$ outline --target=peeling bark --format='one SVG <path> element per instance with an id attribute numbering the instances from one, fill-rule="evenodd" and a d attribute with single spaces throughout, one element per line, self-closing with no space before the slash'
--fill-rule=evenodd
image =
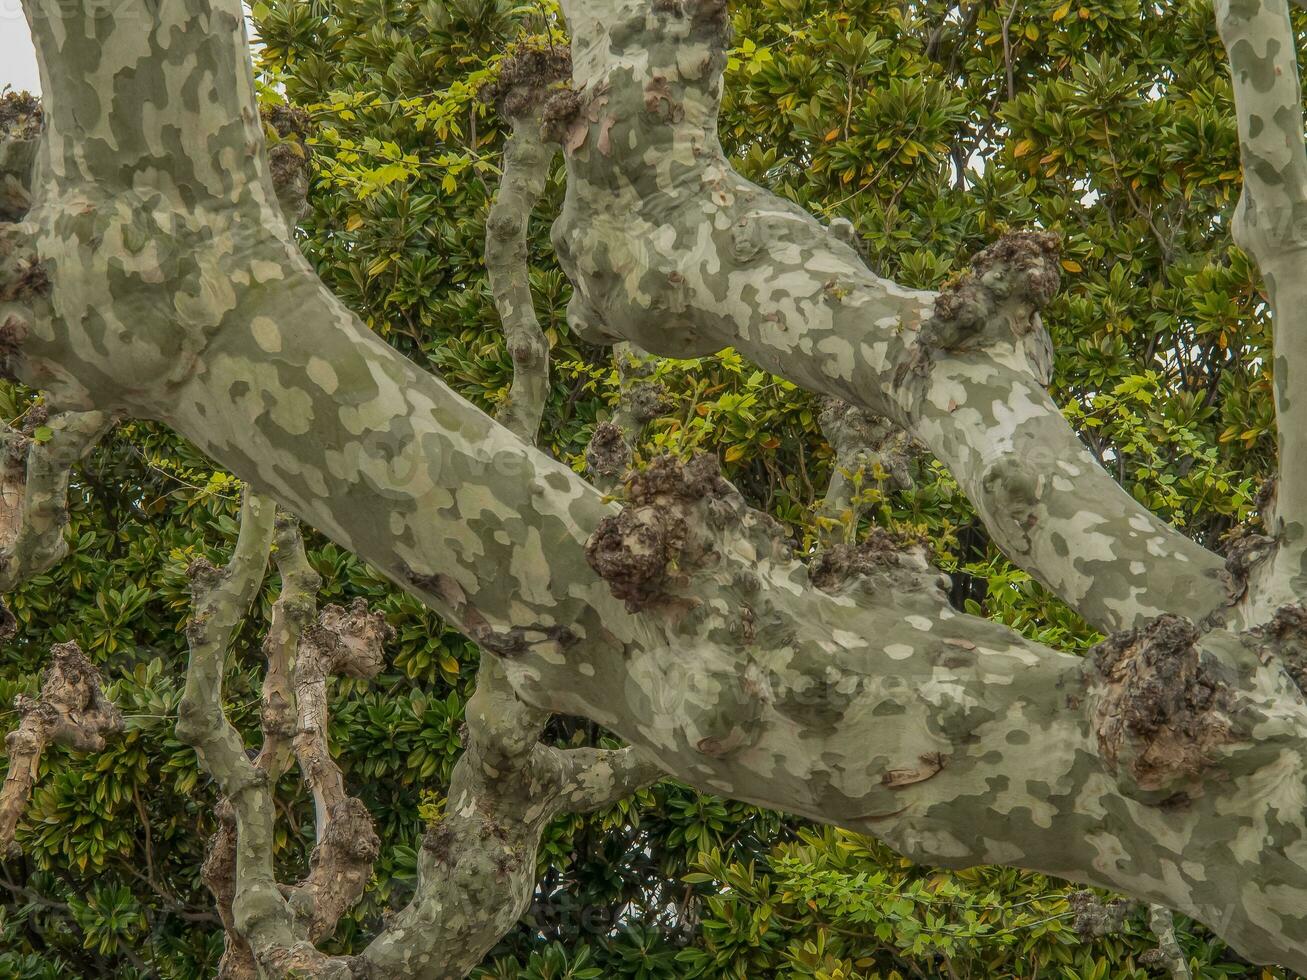
<path id="1" fill-rule="evenodd" d="M 15 832 L 35 783 L 42 755 L 49 744 L 59 745 L 80 752 L 94 752 L 104 750 L 106 737 L 122 732 L 123 720 L 118 710 L 105 696 L 99 671 L 74 642 L 54 646 L 51 651 L 52 662 L 44 677 L 39 695 L 35 699 L 20 695 L 14 703 L 22 722 L 5 739 L 9 765 L 0 793 L 0 858 L 13 846 Z"/>
<path id="2" fill-rule="evenodd" d="M 332 935 L 340 918 L 364 895 L 380 845 L 371 817 L 362 801 L 346 794 L 343 775 L 331 755 L 328 740 L 327 678 L 336 676 L 372 679 L 384 667 L 384 643 L 393 633 L 380 614 L 370 614 L 361 599 L 347 611 L 330 605 L 319 615 L 317 624 L 306 629 L 297 654 L 294 673 L 298 727 L 294 740 L 295 754 L 305 782 L 312 793 L 315 805 L 316 846 L 311 856 L 309 873 L 288 898 L 297 918 L 306 919 L 308 939 L 315 943 Z"/>

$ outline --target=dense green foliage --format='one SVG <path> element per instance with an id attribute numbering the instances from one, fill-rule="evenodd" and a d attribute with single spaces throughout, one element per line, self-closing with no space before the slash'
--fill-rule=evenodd
<path id="1" fill-rule="evenodd" d="M 1059 352 L 1055 395 L 1088 444 L 1137 498 L 1214 547 L 1243 523 L 1272 464 L 1273 424 L 1258 281 L 1226 229 L 1238 186 L 1237 140 L 1222 56 L 1204 0 L 1038 0 L 1034 3 L 759 0 L 740 5 L 721 134 L 744 174 L 826 217 L 852 220 L 876 271 L 917 287 L 938 286 L 1004 228 L 1039 224 L 1065 233 L 1065 288 L 1046 316 Z M 198 977 L 212 972 L 222 943 L 198 876 L 214 793 L 171 731 L 185 658 L 186 566 L 197 555 L 220 560 L 233 544 L 236 483 L 157 425 L 124 424 L 79 472 L 71 521 L 74 556 L 13 598 L 23 629 L 0 661 L 0 702 L 33 688 L 50 642 L 75 638 L 105 669 L 130 730 L 99 757 L 48 756 L 20 841 L 26 854 L 0 867 L 0 977 Z M 703 796 L 669 782 L 603 815 L 561 820 L 546 836 L 536 906 L 485 967 L 487 977 L 535 980 L 610 977 L 1147 977 L 1140 956 L 1155 944 L 1138 909 L 1119 935 L 1081 938 L 1064 884 L 1004 869 L 949 874 L 910 867 L 873 842 Z M 553 6 L 486 0 L 268 0 L 254 5 L 265 94 L 308 107 L 316 123 L 315 182 L 302 243 L 326 282 L 381 335 L 489 411 L 507 394 L 510 372 L 480 253 L 503 132 L 476 92 L 510 44 L 527 35 L 544 44 Z M 359 944 L 386 909 L 405 901 L 423 821 L 439 813 L 478 651 L 337 547 L 319 538 L 309 542 L 327 602 L 366 595 L 397 629 L 388 674 L 337 689 L 332 734 L 351 785 L 373 810 L 384 845 L 369 894 L 337 935 L 341 949 Z M 660 364 L 659 375 L 674 396 L 668 414 L 651 425 L 644 453 L 715 450 L 740 489 L 811 545 L 832 464 L 812 398 L 728 353 Z M 891 492 L 872 475 L 863 486 L 872 521 L 928 532 L 941 565 L 955 573 L 954 601 L 1058 646 L 1084 649 L 1097 639 L 1079 619 L 996 553 L 952 479 L 928 458 L 915 460 L 913 489 Z M 547 220 L 562 196 L 560 171 L 533 227 L 533 284 L 556 364 L 542 442 L 573 465 L 618 392 L 608 354 L 570 336 L 564 314 L 570 289 L 550 257 Z M 261 622 L 250 623 L 230 658 L 229 711 L 248 732 L 255 729 Z M 294 775 L 284 780 L 279 860 L 288 878 L 306 863 L 312 810 Z M 1255 975 L 1202 930 L 1183 925 L 1181 940 L 1202 976 Z M 606 738 L 587 722 L 557 718 L 547 736 L 573 745 Z M 20 416 L 28 396 L 6 392 L 0 412 Z"/>

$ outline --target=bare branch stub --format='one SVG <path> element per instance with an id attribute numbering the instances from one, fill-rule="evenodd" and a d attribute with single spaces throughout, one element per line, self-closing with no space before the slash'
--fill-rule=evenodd
<path id="1" fill-rule="evenodd" d="M 107 737 L 123 731 L 122 715 L 104 694 L 100 672 L 74 642 L 52 646 L 52 664 L 45 673 L 40 692 L 35 698 L 19 695 L 14 704 L 22 719 L 17 729 L 6 737 L 9 767 L 0 795 L 0 857 L 11 847 L 18 822 L 30 796 L 43 752 L 51 743 L 85 753 L 104 750 Z"/>
<path id="2" fill-rule="evenodd" d="M 567 87 L 572 77 L 572 62 L 570 50 L 566 46 L 520 45 L 500 62 L 496 79 L 484 86 L 479 94 L 484 101 L 492 103 L 505 118 L 512 119 L 532 116 L 553 96 Z"/>

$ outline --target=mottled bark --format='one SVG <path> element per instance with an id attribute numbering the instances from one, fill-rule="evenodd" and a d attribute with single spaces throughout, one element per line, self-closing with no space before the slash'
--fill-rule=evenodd
<path id="1" fill-rule="evenodd" d="M 467 706 L 467 747 L 454 771 L 445 810 L 424 838 L 419 858 L 419 885 L 414 899 L 360 957 L 380 976 L 443 980 L 462 977 L 478 964 L 529 907 L 534 891 L 538 843 L 546 825 L 562 812 L 585 812 L 614 804 L 659 777 L 659 772 L 634 750 L 558 750 L 537 742 L 549 715 L 526 706 L 514 692 L 501 665 L 490 657 L 479 672 L 477 689 Z"/>
<path id="2" fill-rule="evenodd" d="M 43 405 L 31 408 L 22 432 L 4 427 L 0 440 L 0 593 L 7 593 L 31 577 L 47 571 L 68 553 L 64 533 L 68 521 L 67 500 L 72 468 L 114 424 L 111 416 L 104 412 L 62 413 L 49 418 Z"/>
<path id="3" fill-rule="evenodd" d="M 105 737 L 122 731 L 122 715 L 105 696 L 99 671 L 74 643 L 56 645 L 51 651 L 52 663 L 45 675 L 38 697 L 19 696 L 14 703 L 22 722 L 5 739 L 9 765 L 4 782 L 0 787 L 0 858 L 4 857 L 13 845 L 15 831 L 29 799 L 45 749 L 52 744 L 83 752 L 101 751 L 105 746 Z"/>
<path id="4" fill-rule="evenodd" d="M 531 213 L 545 192 L 549 168 L 558 152 L 558 146 L 543 140 L 540 121 L 535 114 L 515 117 L 503 157 L 503 174 L 498 194 L 488 216 L 485 253 L 488 274 L 514 367 L 512 388 L 498 415 L 500 423 L 525 441 L 534 443 L 547 400 L 549 380 L 549 345 L 536 317 L 529 279 L 527 234 Z"/>
<path id="5" fill-rule="evenodd" d="M 1244 598 L 1252 622 L 1262 622 L 1282 605 L 1301 602 L 1307 593 L 1307 437 L 1307 301 L 1307 164 L 1294 33 L 1286 0 L 1233 3 L 1215 0 L 1217 26 L 1229 56 L 1245 182 L 1232 224 L 1235 240 L 1253 256 L 1263 276 L 1274 324 L 1274 384 L 1279 433 L 1279 475 L 1276 490 L 1265 506 L 1268 529 L 1276 544 L 1274 552 L 1254 573 L 1259 585 Z"/>
<path id="6" fill-rule="evenodd" d="M 323 610 L 316 624 L 306 629 L 297 654 L 294 671 L 298 726 L 293 743 L 302 776 L 314 799 L 316 845 L 310 859 L 310 871 L 290 895 L 290 903 L 298 918 L 306 920 L 309 941 L 317 942 L 332 935 L 341 916 L 363 896 L 381 843 L 364 802 L 346 793 L 343 773 L 332 757 L 328 737 L 327 679 L 333 676 L 372 679 L 384 666 L 384 643 L 392 632 L 380 614 L 370 614 L 360 599 L 348 611 L 333 605 Z"/>
<path id="7" fill-rule="evenodd" d="M 615 803 L 661 775 L 635 749 L 560 751 L 538 743 L 550 715 L 521 700 L 494 651 L 483 651 L 476 689 L 466 708 L 466 751 L 455 767 L 443 814 L 425 836 L 419 859 L 419 884 L 414 898 L 361 957 L 380 976 L 440 980 L 463 977 L 473 969 L 528 909 L 534 893 L 539 838 L 550 821 L 562 812 L 584 812 Z M 541 139 L 540 96 L 559 71 L 558 54 L 527 49 L 506 66 L 497 96 L 501 109 L 516 109 L 499 196 L 488 220 L 486 259 L 511 348 L 515 335 L 529 353 L 546 344 L 534 317 L 525 240 L 525 217 L 544 191 L 544 167 L 557 152 Z M 543 357 L 514 355 L 513 395 L 501 409 L 498 420 L 527 443 L 534 442 L 548 393 L 549 367 L 546 346 Z"/>
<path id="8" fill-rule="evenodd" d="M 220 814 L 220 828 L 211 848 L 205 872 L 225 924 L 231 922 L 220 976 L 243 979 L 253 975 L 253 962 L 290 955 L 298 942 L 291 915 L 277 887 L 273 863 L 275 809 L 267 774 L 248 757 L 242 736 L 226 718 L 223 703 L 223 677 L 226 653 L 231 640 L 254 600 L 265 574 L 274 531 L 275 504 L 247 491 L 243 502 L 239 537 L 231 561 L 221 570 L 200 559 L 190 567 L 193 597 L 192 617 L 187 629 L 190 657 L 177 725 L 178 738 L 195 748 L 202 767 L 216 780 L 229 814 Z"/>
<path id="9" fill-rule="evenodd" d="M 425 840 L 416 897 L 358 959 L 324 957 L 311 946 L 331 935 L 338 920 L 364 893 L 379 843 L 364 804 L 346 794 L 343 775 L 329 751 L 327 680 L 332 675 L 371 677 L 382 667 L 382 644 L 389 628 L 359 602 L 348 610 L 328 606 L 313 624 L 314 594 L 321 583 L 307 562 L 295 522 L 283 519 L 276 524 L 275 553 L 283 584 L 264 647 L 268 662 L 263 703 L 264 746 L 253 767 L 265 770 L 269 786 L 283 768 L 288 715 L 294 715 L 293 752 L 315 800 L 316 843 L 308 876 L 296 886 L 281 889 L 293 919 L 292 946 L 282 934 L 236 918 L 237 900 L 245 883 L 236 858 L 246 843 L 236 808 L 224 800 L 205 872 L 228 934 L 221 976 L 236 980 L 262 973 L 279 977 L 293 967 L 318 975 L 333 971 L 371 977 L 461 977 L 474 967 L 526 910 L 533 894 L 538 843 L 544 828 L 559 812 L 588 810 L 613 803 L 657 778 L 659 772 L 633 750 L 560 752 L 537 743 L 549 714 L 528 706 L 517 696 L 493 654 L 485 653 L 476 692 L 468 707 L 468 750 L 455 768 L 446 814 Z M 505 421 L 532 439 L 547 397 L 548 361 L 515 358 L 514 396 L 504 408 Z M 543 175 L 523 173 L 551 155 L 523 118 L 504 169 L 514 212 L 530 206 L 543 188 Z M 514 302 L 530 304 L 525 250 L 497 239 L 492 212 L 486 257 L 496 279 L 510 284 Z M 501 305 L 509 334 L 540 334 L 538 325 L 510 303 Z M 499 209 L 500 232 L 508 220 Z"/>
<path id="10" fill-rule="evenodd" d="M 857 533 L 859 520 L 867 509 L 866 490 L 887 488 L 906 489 L 912 485 L 908 466 L 908 441 L 905 434 L 889 421 L 835 399 L 827 399 L 820 416 L 821 429 L 835 454 L 832 475 L 821 505 L 819 536 L 823 546 L 851 543 Z"/>
<path id="11" fill-rule="evenodd" d="M 1036 312 L 1056 286 L 1058 267 L 1043 255 L 979 258 L 977 283 L 962 283 L 946 297 L 904 289 L 872 274 L 852 247 L 805 212 L 741 178 L 724 158 L 716 130 L 729 21 L 722 0 L 688 0 L 650 5 L 646 0 L 576 0 L 566 5 L 573 32 L 576 85 L 585 93 L 565 141 L 569 173 L 567 204 L 554 232 L 556 251 L 577 288 L 570 315 L 574 327 L 594 341 L 627 339 L 661 355 L 694 356 L 730 345 L 779 376 L 892 420 L 915 435 L 952 470 L 1004 552 L 1103 629 L 1127 628 L 1168 610 L 1200 620 L 1226 603 L 1221 560 L 1162 523 L 1132 498 L 1094 461 L 1044 391 L 1051 351 Z"/>
<path id="12" fill-rule="evenodd" d="M 361 958 L 387 975 L 452 976 L 522 900 L 538 817 L 561 798 L 612 796 L 631 755 L 610 756 L 567 790 L 566 765 L 530 731 L 546 710 L 589 716 L 695 787 L 874 834 L 915 860 L 935 865 L 1012 864 L 1112 888 L 1204 920 L 1249 957 L 1307 970 L 1307 828 L 1302 809 L 1307 705 L 1287 670 L 1307 647 L 1286 617 L 1256 619 L 1264 593 L 1230 610 L 1221 561 L 1141 509 L 1086 454 L 1042 389 L 1048 351 L 1037 313 L 1057 286 L 1055 244 L 1042 234 L 1010 236 L 977 257 L 973 272 L 939 297 L 903 290 L 868 273 L 855 252 L 806 215 L 738 178 L 723 161 L 714 130 L 727 23 L 722 0 L 570 2 L 578 90 L 550 112 L 568 147 L 569 193 L 555 240 L 576 288 L 575 322 L 593 336 L 684 356 L 733 343 L 766 368 L 904 426 L 952 468 L 1002 546 L 1096 624 L 1123 630 L 1087 658 L 1065 655 L 950 607 L 920 548 L 874 535 L 815 581 L 768 519 L 753 511 L 707 461 L 659 462 L 627 482 L 625 509 L 473 408 L 372 335 L 311 274 L 277 211 L 253 101 L 240 7 L 234 0 L 127 1 L 111 15 L 28 0 L 49 106 L 29 242 L 51 287 L 30 304 L 11 366 L 61 406 L 162 418 L 260 491 L 269 492 L 439 611 L 483 647 L 503 681 L 483 685 L 468 730 L 516 718 L 499 737 L 472 741 L 445 817 L 424 847 L 418 896 Z M 296 965 L 343 977 L 360 963 L 324 958 L 301 936 L 270 875 L 268 796 L 221 715 L 210 625 L 200 629 L 184 726 L 232 800 L 238 829 L 235 923 L 273 974 Z M 223 623 L 236 599 L 230 574 L 201 576 L 201 623 Z M 483 832 L 506 846 L 453 854 L 441 842 Z"/>
<path id="13" fill-rule="evenodd" d="M 316 612 L 316 596 L 322 580 L 308 562 L 298 524 L 286 515 L 276 520 L 273 542 L 273 557 L 282 581 L 280 593 L 272 608 L 268 631 L 262 645 L 267 665 L 261 692 L 261 725 L 263 741 L 256 765 L 268 774 L 274 784 L 296 758 L 294 742 L 299 718 L 292 675 L 297 650 L 303 633 L 313 622 Z"/>
<path id="14" fill-rule="evenodd" d="M 1158 941 L 1158 946 L 1151 956 L 1154 962 L 1166 970 L 1172 980 L 1191 980 L 1192 975 L 1187 961 L 1176 937 L 1173 914 L 1166 907 L 1154 905 L 1149 910 L 1149 924 Z"/>

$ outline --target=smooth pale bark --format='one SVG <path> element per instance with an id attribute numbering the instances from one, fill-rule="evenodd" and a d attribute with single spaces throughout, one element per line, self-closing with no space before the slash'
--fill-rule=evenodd
<path id="1" fill-rule="evenodd" d="M 65 404 L 164 419 L 257 489 L 269 492 L 442 613 L 499 659 L 518 696 L 537 709 L 584 715 L 614 730 L 693 786 L 874 834 L 920 862 L 951 867 L 987 862 L 1034 868 L 1164 903 L 1208 923 L 1248 956 L 1307 970 L 1307 825 L 1304 818 L 1307 705 L 1282 666 L 1303 652 L 1304 638 L 1286 618 L 1249 633 L 1200 632 L 1172 616 L 1110 641 L 1086 662 L 949 608 L 937 573 L 912 549 L 864 547 L 819 591 L 774 529 L 704 465 L 661 466 L 629 484 L 624 514 L 568 469 L 535 451 L 375 338 L 311 275 L 278 214 L 260 144 L 239 5 L 233 0 L 126 1 L 110 15 L 29 0 L 49 103 L 40 197 L 28 221 L 52 291 L 32 309 L 15 368 Z M 1036 383 L 1043 354 L 1034 313 L 1048 292 L 1037 239 L 1008 240 L 949 296 L 952 312 L 876 278 L 810 219 L 745 184 L 723 166 L 712 130 L 723 40 L 721 3 L 575 4 L 576 77 L 588 86 L 569 160 L 572 182 L 558 238 L 581 297 L 578 311 L 650 348 L 689 354 L 733 341 L 767 367 L 907 424 L 953 467 L 1002 542 L 1090 618 L 1107 626 L 1141 623 L 1160 609 L 1202 619 L 1225 602 L 1220 561 L 1144 512 L 1091 464 Z M 439 976 L 440 963 L 406 961 L 399 946 L 435 923 L 418 907 L 363 955 L 396 975 Z M 272 899 L 275 883 L 237 901 L 236 918 L 275 947 L 308 956 Z M 1029 443 L 1047 448 L 1073 487 L 1035 483 L 1004 504 Z M 211 718 L 194 736 L 246 786 L 220 723 Z M 720 259 L 720 279 L 693 279 L 691 271 Z M 667 555 L 661 568 L 638 552 L 650 540 Z M 261 810 L 244 817 L 256 836 L 267 831 Z"/>

